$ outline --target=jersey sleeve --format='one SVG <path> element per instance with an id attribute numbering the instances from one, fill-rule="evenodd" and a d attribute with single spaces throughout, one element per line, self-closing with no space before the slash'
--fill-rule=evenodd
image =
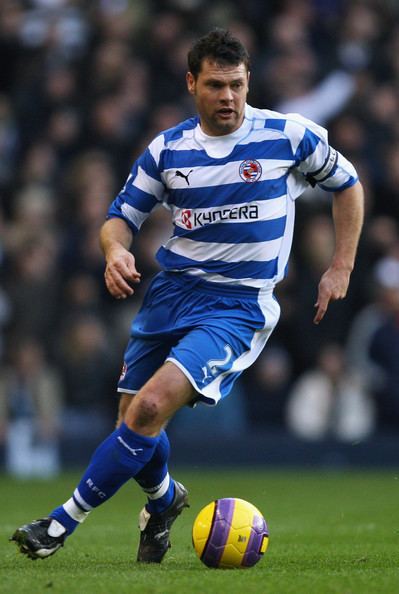
<path id="1" fill-rule="evenodd" d="M 343 190 L 355 184 L 358 180 L 358 176 L 353 164 L 329 144 L 327 130 L 312 121 L 293 113 L 293 118 L 290 125 L 292 136 L 291 142 L 296 142 L 295 156 L 297 169 L 311 186 L 318 185 L 325 190 L 334 192 Z"/>
<path id="2" fill-rule="evenodd" d="M 165 191 L 160 175 L 158 163 L 159 159 L 159 148 L 160 139 L 155 139 L 134 164 L 124 186 L 111 204 L 107 214 L 107 219 L 116 217 L 121 218 L 126 222 L 134 234 L 138 232 L 141 226 L 151 212 L 158 204 L 162 203 Z"/>

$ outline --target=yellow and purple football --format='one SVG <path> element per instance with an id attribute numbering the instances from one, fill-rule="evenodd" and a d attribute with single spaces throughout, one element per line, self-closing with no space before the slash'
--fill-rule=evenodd
<path id="1" fill-rule="evenodd" d="M 256 564 L 262 557 L 267 550 L 269 539 L 267 524 L 261 512 L 252 504 L 242 499 L 236 498 L 223 498 L 211 502 L 200 511 L 193 524 L 192 537 L 194 549 L 202 562 L 209 567 L 220 568 L 247 568 Z"/>

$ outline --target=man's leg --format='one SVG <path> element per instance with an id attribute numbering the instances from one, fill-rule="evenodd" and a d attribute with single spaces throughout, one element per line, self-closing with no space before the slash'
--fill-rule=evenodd
<path id="1" fill-rule="evenodd" d="M 172 363 L 168 362 L 162 366 L 138 393 L 129 405 L 123 422 L 96 450 L 85 473 L 70 499 L 63 505 L 53 511 L 49 517 L 24 526 L 17 530 L 12 537 L 18 544 L 22 552 L 34 558 L 50 556 L 62 546 L 65 539 L 87 515 L 91 510 L 105 502 L 128 480 L 136 476 L 152 457 L 159 441 L 159 435 L 164 425 L 173 414 L 192 399 L 193 388 L 183 373 Z"/>
<path id="2" fill-rule="evenodd" d="M 141 562 L 161 562 L 170 545 L 169 535 L 171 526 L 184 507 L 188 506 L 186 489 L 178 482 L 170 482 L 167 466 L 169 454 L 169 441 L 163 428 L 167 422 L 177 410 L 191 401 L 194 394 L 194 390 L 184 374 L 172 363 L 167 363 L 145 384 L 146 392 L 143 398 L 142 390 L 133 398 L 126 411 L 125 420 L 134 430 L 140 433 L 145 431 L 148 436 L 159 435 L 159 440 L 153 457 L 134 478 L 141 484 L 152 486 L 156 486 L 156 490 L 149 494 L 150 502 L 141 510 L 139 517 L 140 541 L 137 560 Z M 162 390 L 162 383 L 167 381 L 168 389 L 172 395 L 180 394 L 180 398 L 170 397 Z M 162 477 L 161 483 L 157 482 Z M 158 414 L 161 409 L 162 415 Z"/>
<path id="3" fill-rule="evenodd" d="M 175 485 L 174 480 L 170 477 L 168 469 L 168 462 L 170 451 L 170 444 L 165 429 L 161 429 L 158 442 L 153 455 L 151 459 L 134 478 L 147 496 L 148 500 L 146 506 L 147 511 L 151 513 L 159 513 L 164 511 L 172 503 L 175 493 Z M 119 410 L 117 424 L 118 428 L 124 420 L 128 408 L 131 402 L 133 396 L 128 394 L 122 394 L 119 405 Z"/>

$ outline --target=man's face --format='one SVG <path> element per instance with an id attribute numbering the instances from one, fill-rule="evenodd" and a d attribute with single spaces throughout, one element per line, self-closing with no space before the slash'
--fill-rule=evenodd
<path id="1" fill-rule="evenodd" d="M 230 134 L 240 127 L 243 121 L 246 99 L 248 92 L 249 73 L 243 63 L 236 65 L 221 65 L 208 60 L 203 60 L 201 69 L 196 80 L 190 71 L 186 77 L 189 93 L 193 95 L 200 118 L 202 130 L 208 135 L 215 136 Z"/>

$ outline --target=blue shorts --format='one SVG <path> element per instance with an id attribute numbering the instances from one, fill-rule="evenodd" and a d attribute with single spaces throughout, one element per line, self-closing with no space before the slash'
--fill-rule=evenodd
<path id="1" fill-rule="evenodd" d="M 215 404 L 222 398 L 228 395 L 235 381 L 243 371 L 253 363 L 262 351 L 279 318 L 280 308 L 270 289 L 266 292 L 246 287 L 231 289 L 219 284 L 205 282 L 188 275 L 161 272 L 155 277 L 146 294 L 141 308 L 133 322 L 130 339 L 125 352 L 123 369 L 118 385 L 118 392 L 136 394 L 165 361 L 171 361 L 185 374 L 197 393 L 197 399 L 209 404 Z"/>

